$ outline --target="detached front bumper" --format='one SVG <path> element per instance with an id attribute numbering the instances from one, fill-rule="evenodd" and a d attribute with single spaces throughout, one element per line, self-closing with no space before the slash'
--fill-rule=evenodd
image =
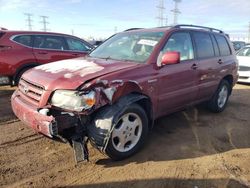
<path id="1" fill-rule="evenodd" d="M 11 98 L 11 103 L 13 111 L 18 118 L 27 125 L 29 126 L 37 132 L 41 133 L 51 138 L 57 134 L 57 127 L 54 116 L 49 116 L 39 113 L 37 108 L 29 104 L 22 100 L 18 94 L 18 90 L 16 90 L 13 94 Z"/>

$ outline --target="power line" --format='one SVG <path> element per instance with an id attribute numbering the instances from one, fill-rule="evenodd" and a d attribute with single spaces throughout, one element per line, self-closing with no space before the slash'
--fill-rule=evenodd
<path id="1" fill-rule="evenodd" d="M 159 5 L 156 6 L 156 7 L 158 10 L 158 16 L 156 18 L 158 21 L 158 26 L 161 27 L 163 26 L 165 18 L 164 17 L 164 12 L 165 8 L 164 4 L 164 0 L 159 0 Z"/>
<path id="2" fill-rule="evenodd" d="M 40 16 L 42 19 L 43 20 L 39 22 L 43 24 L 43 28 L 42 31 L 47 32 L 49 29 L 48 30 L 47 25 L 50 23 L 46 20 L 50 17 L 46 16 Z"/>
<path id="3" fill-rule="evenodd" d="M 28 17 L 27 18 L 25 21 L 27 22 L 28 29 L 31 31 L 32 29 L 32 24 L 33 20 L 31 18 L 33 15 L 29 13 L 25 13 L 23 14 Z"/>
<path id="4" fill-rule="evenodd" d="M 173 24 L 174 25 L 176 25 L 178 22 L 178 15 L 181 13 L 179 9 L 178 8 L 178 4 L 181 3 L 181 0 L 173 0 L 175 5 L 173 10 L 170 11 L 173 12 L 174 17 Z"/>

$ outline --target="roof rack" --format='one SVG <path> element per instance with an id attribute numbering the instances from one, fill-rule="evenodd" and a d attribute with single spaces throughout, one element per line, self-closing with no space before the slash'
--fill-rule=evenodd
<path id="1" fill-rule="evenodd" d="M 172 27 L 177 28 L 195 28 L 202 29 L 213 32 L 216 31 L 220 33 L 225 33 L 221 30 L 217 29 L 203 26 L 193 25 L 179 24 L 181 25 L 176 25 Z"/>
<path id="2" fill-rule="evenodd" d="M 124 32 L 133 30 L 144 29 L 142 28 L 130 28 L 126 30 L 124 30 Z"/>

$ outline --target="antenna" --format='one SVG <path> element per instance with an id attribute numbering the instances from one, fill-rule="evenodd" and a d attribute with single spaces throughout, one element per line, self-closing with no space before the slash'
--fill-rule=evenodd
<path id="1" fill-rule="evenodd" d="M 159 0 L 159 5 L 156 6 L 156 7 L 158 10 L 158 16 L 156 18 L 158 21 L 158 26 L 161 27 L 162 27 L 164 23 L 164 18 L 165 20 L 164 15 L 164 11 L 165 9 L 164 4 L 164 0 Z"/>
<path id="2" fill-rule="evenodd" d="M 28 17 L 27 18 L 25 21 L 27 22 L 28 29 L 31 31 L 32 31 L 32 22 L 33 20 L 31 18 L 33 15 L 29 13 L 25 13 L 23 14 Z"/>
<path id="3" fill-rule="evenodd" d="M 181 13 L 179 9 L 178 8 L 178 4 L 181 3 L 181 0 L 173 0 L 175 5 L 173 10 L 170 11 L 173 12 L 174 17 L 173 24 L 174 25 L 176 25 L 178 22 L 178 15 Z"/>
<path id="4" fill-rule="evenodd" d="M 47 32 L 48 30 L 47 26 L 49 23 L 49 21 L 48 23 L 46 19 L 50 18 L 47 16 L 39 16 L 43 19 L 41 20 L 43 21 L 39 22 L 43 24 L 43 28 L 42 31 Z"/>

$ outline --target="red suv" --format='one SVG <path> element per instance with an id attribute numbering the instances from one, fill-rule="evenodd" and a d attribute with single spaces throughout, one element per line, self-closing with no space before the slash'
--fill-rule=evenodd
<path id="1" fill-rule="evenodd" d="M 72 144 L 75 151 L 77 161 L 88 159 L 88 155 L 86 142 L 90 141 L 94 146 L 115 160 L 120 160 L 132 155 L 140 149 L 148 137 L 148 132 L 153 126 L 155 119 L 168 114 L 205 101 L 212 112 L 220 112 L 225 109 L 228 99 L 237 80 L 238 74 L 237 60 L 232 46 L 226 34 L 219 30 L 205 27 L 189 25 L 175 25 L 177 26 L 148 29 L 139 29 L 129 30 L 115 35 L 107 40 L 84 58 L 65 60 L 63 65 L 60 61 L 36 67 L 22 75 L 18 88 L 12 96 L 12 108 L 17 117 L 38 132 L 52 138 L 59 138 Z"/>
<path id="2" fill-rule="evenodd" d="M 27 70 L 38 65 L 60 60 L 78 57 L 79 56 L 84 56 L 92 50 L 93 46 L 85 41 L 79 38 L 72 36 L 63 34 L 43 32 L 34 32 L 18 31 L 0 30 L 0 85 L 5 85 L 10 84 L 15 85 L 19 80 L 22 74 Z"/>

